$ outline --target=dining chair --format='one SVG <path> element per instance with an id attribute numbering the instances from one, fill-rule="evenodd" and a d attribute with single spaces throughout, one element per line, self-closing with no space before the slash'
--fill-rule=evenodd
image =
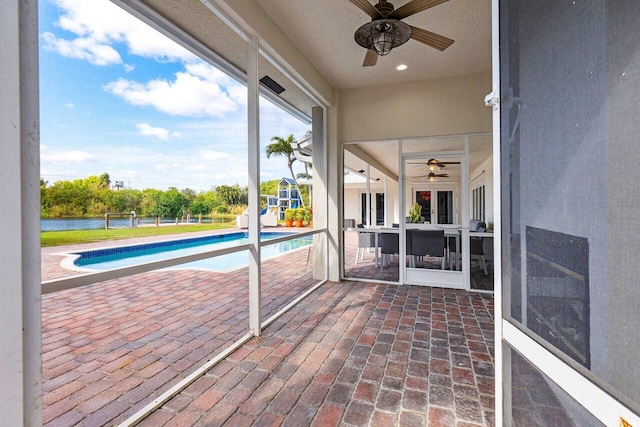
<path id="1" fill-rule="evenodd" d="M 484 275 L 487 276 L 488 274 L 486 259 L 484 253 L 484 241 L 482 237 L 470 237 L 470 254 L 472 259 L 478 259 L 484 271 Z"/>
<path id="2" fill-rule="evenodd" d="M 382 257 L 382 261 L 381 265 L 383 270 L 387 260 L 390 255 L 399 254 L 399 234 L 395 233 L 381 233 L 379 238 Z"/>
<path id="3" fill-rule="evenodd" d="M 364 259 L 364 254 L 366 250 L 373 248 L 376 250 L 375 245 L 375 233 L 366 231 L 358 231 L 358 243 L 355 260 L 355 264 Z M 362 228 L 361 226 L 357 228 Z"/>
<path id="4" fill-rule="evenodd" d="M 412 257 L 420 257 L 428 256 L 441 258 L 441 269 L 445 268 L 444 232 L 445 230 L 411 230 L 411 245 L 409 253 Z M 412 263 L 416 262 L 413 258 Z"/>
<path id="5" fill-rule="evenodd" d="M 484 252 L 484 239 L 481 237 L 470 237 L 470 258 L 479 261 L 486 277 L 488 274 L 486 259 Z M 446 240 L 446 249 L 448 253 L 449 264 L 449 268 L 452 269 L 455 262 L 455 258 L 459 259 L 460 255 L 457 249 L 455 239 L 451 238 Z"/>

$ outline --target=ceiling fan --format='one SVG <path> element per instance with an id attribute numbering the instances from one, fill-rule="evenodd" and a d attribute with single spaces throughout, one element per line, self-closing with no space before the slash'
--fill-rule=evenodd
<path id="1" fill-rule="evenodd" d="M 348 0 L 370 16 L 373 20 L 357 29 L 354 38 L 357 43 L 368 50 L 362 67 L 372 66 L 376 64 L 378 56 L 383 56 L 389 53 L 392 49 L 405 43 L 411 38 L 436 49 L 443 51 L 455 42 L 454 40 L 426 30 L 406 24 L 400 20 L 412 15 L 443 3 L 449 0 L 412 0 L 397 9 L 388 1 L 381 0 L 374 6 L 367 0 Z"/>
<path id="2" fill-rule="evenodd" d="M 432 172 L 433 172 L 440 169 L 440 168 L 444 168 L 449 164 L 460 164 L 460 162 L 443 162 L 433 158 L 431 158 L 425 163 L 426 162 L 415 163 L 416 167 L 421 167 L 426 164 L 428 170 Z"/>
<path id="3" fill-rule="evenodd" d="M 433 172 L 431 172 L 427 175 L 417 176 L 414 178 L 426 178 L 431 182 L 436 181 L 438 177 L 448 178 L 450 176 L 449 175 L 445 173 L 443 174 L 437 174 Z"/>

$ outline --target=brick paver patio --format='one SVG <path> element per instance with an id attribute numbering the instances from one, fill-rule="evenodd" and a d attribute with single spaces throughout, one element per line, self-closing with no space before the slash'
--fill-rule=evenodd
<path id="1" fill-rule="evenodd" d="M 437 425 L 492 425 L 493 415 L 493 323 L 492 296 L 448 290 L 348 282 L 326 284 L 265 330 L 262 338 L 255 338 L 145 420 L 142 425 L 252 425 L 333 425 L 416 425 Z M 122 421 L 246 333 L 248 312 L 247 268 L 225 273 L 184 270 L 152 272 L 43 296 L 43 341 L 44 423 L 51 426 L 90 425 L 112 425 Z M 311 277 L 310 250 L 306 249 L 265 262 L 262 269 L 270 283 L 263 284 L 264 319 L 315 283 Z M 70 275 L 58 265 L 57 249 L 43 249 L 43 279 Z"/>
<path id="2" fill-rule="evenodd" d="M 492 297 L 485 295 L 434 288 L 344 282 L 325 285 L 264 331 L 264 337 L 254 339 L 142 422 L 144 426 L 191 426 L 241 425 L 326 426 L 344 425 L 365 426 L 470 426 L 493 425 L 493 338 Z"/>

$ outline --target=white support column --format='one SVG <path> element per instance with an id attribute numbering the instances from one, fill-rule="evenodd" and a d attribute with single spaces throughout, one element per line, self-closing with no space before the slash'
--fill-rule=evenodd
<path id="1" fill-rule="evenodd" d="M 495 426 L 500 427 L 504 425 L 503 421 L 505 416 L 511 417 L 511 403 L 512 398 L 511 387 L 511 357 L 507 358 L 503 346 L 503 333 L 502 329 L 503 309 L 502 264 L 502 233 L 501 172 L 501 162 L 502 154 L 500 149 L 501 127 L 500 106 L 499 102 L 493 110 L 492 122 L 493 126 L 493 198 L 494 220 L 494 257 L 494 321 L 495 327 L 494 332 L 495 370 Z M 500 96 L 500 27 L 499 0 L 492 0 L 492 91 L 494 96 Z M 508 48 L 508 43 L 505 43 L 504 48 Z M 504 71 L 508 73 L 508 66 Z"/>
<path id="2" fill-rule="evenodd" d="M 366 184 L 365 207 L 366 212 L 365 214 L 366 224 L 367 228 L 371 226 L 371 199 L 370 176 L 370 165 L 368 164 L 365 166 Z"/>
<path id="3" fill-rule="evenodd" d="M 338 139 L 338 111 L 336 106 L 326 108 L 326 130 L 327 170 L 334 172 L 327 175 L 328 200 L 327 213 L 329 281 L 339 281 L 343 275 L 344 259 L 342 238 L 343 239 L 342 227 L 343 223 L 343 183 L 344 177 L 342 171 L 344 170 L 343 159 L 343 149 Z"/>
<path id="4" fill-rule="evenodd" d="M 0 181 L 3 185 L 2 198 L 5 211 L 0 226 L 0 269 L 2 276 L 0 283 L 0 343 L 0 412 L 3 426 L 42 425 L 41 330 L 40 263 L 39 154 L 38 47 L 37 3 L 20 0 L 0 1 L 0 39 L 4 42 L 0 54 L 0 165 Z"/>
<path id="5" fill-rule="evenodd" d="M 325 127 L 324 112 L 321 106 L 312 107 L 312 139 L 313 176 L 312 180 L 313 194 L 312 203 L 314 228 L 326 228 L 327 224 L 327 168 L 325 144 Z M 314 235 L 313 264 L 313 278 L 316 280 L 322 280 L 326 279 L 328 275 L 327 268 L 327 240 L 325 235 Z"/>
<path id="6" fill-rule="evenodd" d="M 461 203 L 462 213 L 461 211 L 462 229 L 461 237 L 462 257 L 462 282 L 468 291 L 470 288 L 470 236 L 469 232 L 470 214 L 470 201 L 469 148 L 470 140 L 468 134 L 465 138 L 464 149 L 464 153 L 461 164 L 461 186 L 462 192 Z"/>
<path id="7" fill-rule="evenodd" d="M 384 226 L 387 227 L 389 226 L 388 215 L 388 204 L 389 206 L 388 188 L 387 175 L 384 175 L 384 205 L 385 203 L 384 210 Z"/>
<path id="8" fill-rule="evenodd" d="M 398 160 L 398 181 L 399 225 L 399 281 L 400 285 L 404 285 L 406 273 L 406 246 L 406 222 L 405 217 L 406 195 L 405 162 L 403 156 L 403 140 L 398 140 L 398 150 L 397 154 Z"/>
<path id="9" fill-rule="evenodd" d="M 249 240 L 251 244 L 249 266 L 249 328 L 254 335 L 261 336 L 261 281 L 260 232 L 260 139 L 258 68 L 259 60 L 259 40 L 255 38 L 248 42 L 247 83 L 247 92 L 248 98 L 247 107 L 248 129 L 248 170 L 249 174 L 248 201 L 249 218 L 248 223 Z"/>

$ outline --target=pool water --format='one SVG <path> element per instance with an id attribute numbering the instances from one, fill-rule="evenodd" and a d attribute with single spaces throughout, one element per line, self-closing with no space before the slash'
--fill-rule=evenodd
<path id="1" fill-rule="evenodd" d="M 225 234 L 136 245 L 72 253 L 72 256 L 77 257 L 73 262 L 74 266 L 86 269 L 102 271 L 187 255 L 235 246 L 249 242 L 246 232 L 238 232 Z M 249 259 L 249 254 L 247 250 L 179 265 L 169 269 L 199 269 L 217 271 L 228 271 L 248 265 Z M 287 252 L 307 246 L 312 243 L 312 236 L 306 236 L 284 242 L 262 246 L 261 251 L 262 260 L 272 258 Z M 268 233 L 260 233 L 262 241 L 284 236 L 289 233 Z"/>

